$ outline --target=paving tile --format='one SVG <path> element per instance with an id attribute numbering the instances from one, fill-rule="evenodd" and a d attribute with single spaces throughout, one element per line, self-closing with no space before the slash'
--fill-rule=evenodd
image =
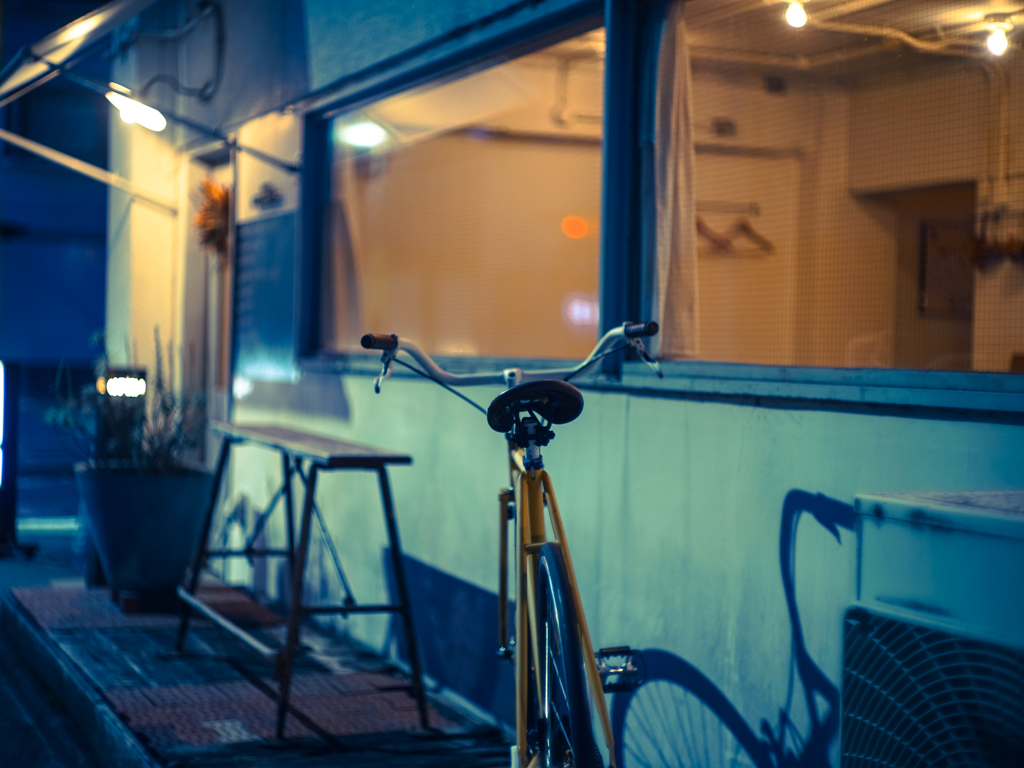
<path id="1" fill-rule="evenodd" d="M 301 765 L 319 761 L 324 749 L 337 750 L 339 745 L 317 738 L 372 739 L 358 748 L 388 754 L 392 744 L 407 741 L 408 762 L 384 761 L 381 765 L 495 765 L 495 755 L 507 757 L 507 747 L 489 731 L 482 740 L 465 742 L 474 750 L 478 745 L 486 759 L 477 762 L 450 762 L 454 743 L 408 740 L 418 729 L 418 711 L 407 680 L 387 672 L 387 662 L 348 642 L 304 629 L 303 641 L 313 649 L 297 659 L 290 701 L 293 712 L 286 721 L 287 750 L 274 740 L 277 712 L 272 664 L 209 621 L 195 620 L 185 654 L 173 651 L 178 617 L 170 614 L 122 614 L 103 589 L 15 589 L 15 596 L 84 672 L 137 737 L 166 762 L 191 766 L 250 765 Z M 233 590 L 218 588 L 206 591 L 208 602 L 245 620 L 271 645 L 279 645 L 283 629 L 278 616 Z M 430 707 L 429 717 L 432 728 L 465 729 L 469 724 L 450 711 Z M 249 753 L 262 744 L 280 751 Z M 320 744 L 320 752 L 310 752 L 310 744 Z M 359 758 L 352 765 L 374 765 Z M 416 756 L 423 745 L 423 762 Z"/>
<path id="2" fill-rule="evenodd" d="M 59 629 L 117 627 L 137 629 L 178 626 L 179 617 L 177 612 L 153 612 L 125 614 L 111 599 L 109 590 L 105 588 L 43 588 L 13 588 L 12 593 L 43 628 L 48 630 Z M 237 590 L 222 586 L 201 587 L 197 596 L 240 626 L 265 626 L 283 623 L 282 617 L 268 608 L 248 599 Z M 207 619 L 197 618 L 193 621 L 207 623 Z"/>

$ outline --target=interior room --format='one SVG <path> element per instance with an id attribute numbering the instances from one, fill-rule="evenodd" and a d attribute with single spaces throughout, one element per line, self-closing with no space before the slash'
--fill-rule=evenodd
<path id="1" fill-rule="evenodd" d="M 1018 259 L 1024 213 L 1014 204 L 1020 136 L 1013 116 L 1022 63 L 1012 55 L 1001 61 L 981 49 L 985 37 L 1013 15 L 989 4 L 903 2 L 835 3 L 815 11 L 804 29 L 787 25 L 780 4 L 694 1 L 686 4 L 687 48 L 675 52 L 693 72 L 686 93 L 661 91 L 658 98 L 690 100 L 694 177 L 693 267 L 666 290 L 692 297 L 694 315 L 684 358 L 767 365 L 1009 371 L 1024 347 L 1024 296 L 1008 265 Z M 599 251 L 603 28 L 510 61 L 425 86 L 334 117 L 331 257 L 324 260 L 324 346 L 337 351 L 353 348 L 360 327 L 390 327 L 425 341 L 434 352 L 456 355 L 524 354 L 514 339 L 524 330 L 554 330 L 534 353 L 567 358 L 584 354 L 596 337 Z M 523 290 L 536 295 L 536 308 L 511 307 L 495 315 L 503 297 Z M 370 125 L 381 134 L 360 135 Z"/>

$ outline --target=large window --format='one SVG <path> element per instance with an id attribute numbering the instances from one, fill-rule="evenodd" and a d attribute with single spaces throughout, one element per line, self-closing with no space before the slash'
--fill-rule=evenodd
<path id="1" fill-rule="evenodd" d="M 540 51 L 393 97 L 331 119 L 332 172 L 330 209 L 324 237 L 321 332 L 324 347 L 331 352 L 353 349 L 364 331 L 399 333 L 440 355 L 581 357 L 594 345 L 598 324 L 598 273 L 604 35 L 600 29 Z"/>
<path id="2" fill-rule="evenodd" d="M 991 371 L 1020 370 L 1024 365 L 1024 143 L 1021 90 L 1024 85 L 1024 59 L 1012 26 L 1018 19 L 987 2 L 841 2 L 810 0 L 802 5 L 807 23 L 796 28 L 785 21 L 789 5 L 691 0 L 675 28 L 674 60 L 661 62 L 660 128 L 681 120 L 676 143 L 659 136 L 660 160 L 675 168 L 692 166 L 691 187 L 678 194 L 659 189 L 660 216 L 682 216 L 683 237 L 660 247 L 662 285 L 654 300 L 670 334 L 663 342 L 672 357 L 760 364 Z M 985 42 L 1008 33 L 1010 48 L 1003 57 L 991 53 Z"/>

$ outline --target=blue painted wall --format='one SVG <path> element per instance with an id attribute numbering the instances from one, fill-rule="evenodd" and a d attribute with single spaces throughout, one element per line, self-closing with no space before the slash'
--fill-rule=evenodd
<path id="1" fill-rule="evenodd" d="M 55 364 L 63 359 L 87 364 L 96 354 L 89 344 L 90 335 L 103 330 L 106 286 L 106 186 L 16 148 L 0 144 L 0 358 L 38 365 Z M 109 106 L 103 98 L 57 78 L 0 111 L 0 126 L 92 164 L 106 168 Z M 23 46 L 32 43 L 96 7 L 100 2 L 49 2 L 45 0 L 9 0 L 5 2 L 0 58 L 4 64 Z M 78 66 L 79 72 L 106 81 L 109 65 L 97 55 Z"/>
<path id="2" fill-rule="evenodd" d="M 310 88 L 315 90 L 399 56 L 408 56 L 405 66 L 432 62 L 534 23 L 550 25 L 563 12 L 578 14 L 580 8 L 599 13 L 604 3 L 589 0 L 456 0 L 452 2 L 434 2 L 430 0 L 380 0 L 371 4 L 355 0 L 306 0 L 304 5 Z M 409 54 L 421 49 L 419 55 Z"/>

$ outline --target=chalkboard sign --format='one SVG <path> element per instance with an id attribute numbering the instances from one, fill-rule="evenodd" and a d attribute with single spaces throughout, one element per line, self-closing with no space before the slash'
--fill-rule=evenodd
<path id="1" fill-rule="evenodd" d="M 295 278 L 296 226 L 294 212 L 240 224 L 237 228 L 237 251 L 235 289 L 235 375 L 263 381 L 293 380 L 298 377 L 295 361 Z"/>

